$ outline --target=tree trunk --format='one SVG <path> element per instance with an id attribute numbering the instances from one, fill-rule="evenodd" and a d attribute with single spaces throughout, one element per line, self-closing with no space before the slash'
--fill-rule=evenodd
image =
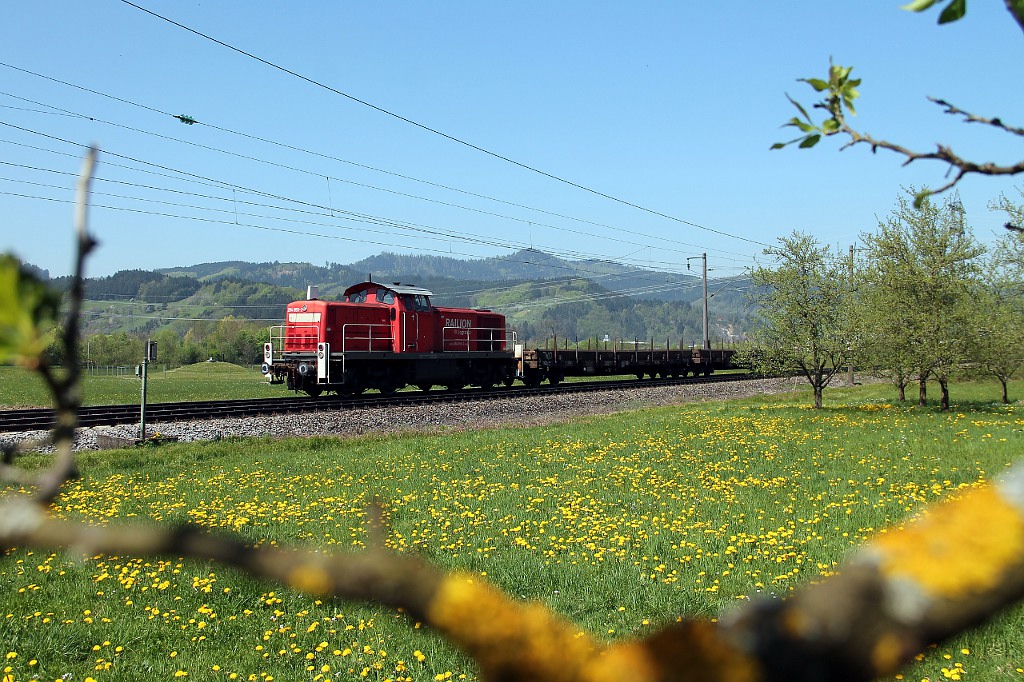
<path id="1" fill-rule="evenodd" d="M 948 381 L 945 379 L 938 379 L 939 382 L 941 393 L 940 409 L 944 411 L 949 411 L 950 407 L 948 385 Z"/>
<path id="2" fill-rule="evenodd" d="M 906 401 L 906 393 L 905 391 L 907 382 L 905 378 L 901 377 L 894 382 L 896 386 L 898 395 L 898 401 L 902 403 Z"/>
<path id="3" fill-rule="evenodd" d="M 1002 402 L 1007 405 L 1009 402 L 1008 398 L 1007 381 L 1005 378 L 1000 378 L 1002 389 Z"/>
<path id="4" fill-rule="evenodd" d="M 926 389 L 927 378 L 923 377 L 919 379 L 919 401 L 918 405 L 922 407 L 926 406 L 927 402 L 927 387 Z"/>
<path id="5" fill-rule="evenodd" d="M 814 384 L 814 409 L 821 409 L 823 404 L 823 387 L 819 384 Z"/>

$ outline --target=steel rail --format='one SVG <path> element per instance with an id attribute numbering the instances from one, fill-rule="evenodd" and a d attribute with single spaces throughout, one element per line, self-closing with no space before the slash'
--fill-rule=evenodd
<path id="1" fill-rule="evenodd" d="M 330 410 L 348 410 L 451 402 L 482 401 L 509 398 L 631 389 L 645 387 L 731 382 L 755 378 L 747 374 L 729 374 L 704 377 L 669 379 L 615 380 L 565 383 L 532 387 L 522 386 L 484 390 L 480 389 L 423 391 L 414 390 L 392 394 L 371 394 L 356 396 L 287 397 L 234 400 L 191 401 L 146 404 L 146 418 L 149 423 L 268 415 Z M 56 421 L 52 408 L 0 409 L 0 434 L 51 429 Z M 139 423 L 140 405 L 93 405 L 81 408 L 79 414 L 80 426 L 87 427 Z"/>

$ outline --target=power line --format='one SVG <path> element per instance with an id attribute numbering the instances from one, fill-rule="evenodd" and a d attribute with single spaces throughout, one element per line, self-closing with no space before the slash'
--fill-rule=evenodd
<path id="1" fill-rule="evenodd" d="M 325 176 L 320 173 L 230 151 L 105 120 L 79 112 L 70 111 L 56 106 L 0 91 L 2 95 L 52 109 L 49 113 L 59 112 L 71 116 L 199 148 L 307 174 L 356 186 L 407 197 L 482 214 L 553 229 L 574 234 L 620 242 L 650 248 L 646 244 L 582 231 L 469 207 L 340 178 Z M 195 123 L 216 130 L 368 170 L 446 190 L 547 215 L 658 241 L 664 240 L 652 235 L 545 210 L 469 191 L 371 166 L 218 126 L 190 118 Z M 179 116 L 160 111 L 154 108 L 0 62 L 0 66 L 9 68 L 70 87 L 79 89 L 180 120 Z M 712 247 L 704 247 L 684 242 L 674 242 L 681 245 L 725 254 L 746 256 L 738 253 Z M 683 250 L 669 249 L 682 253 Z"/>
<path id="2" fill-rule="evenodd" d="M 413 120 L 359 98 L 225 42 L 127 0 L 121 2 L 168 23 L 265 65 L 379 112 L 425 131 L 521 168 L 595 195 L 638 210 L 682 224 L 731 238 L 765 247 L 770 246 L 762 242 L 701 225 L 646 207 L 585 186 L 513 159 Z"/>
<path id="3" fill-rule="evenodd" d="M 257 218 L 320 226 L 334 226 L 328 223 L 237 211 L 237 204 L 252 206 L 335 219 L 340 218 L 323 206 L 307 205 L 321 210 L 308 210 L 296 208 L 287 208 L 275 205 L 216 196 L 98 177 L 94 180 L 99 183 L 110 183 L 231 203 L 235 205 L 232 209 L 223 209 L 106 192 L 92 191 L 92 195 L 166 205 L 174 207 L 228 214 L 236 217 L 240 215 Z M 419 225 L 393 221 L 389 219 L 344 211 L 340 212 L 344 214 L 340 219 L 379 225 L 406 232 L 413 232 L 410 236 L 444 242 L 454 239 L 467 243 L 517 250 L 525 249 L 526 245 L 446 232 Z M 0 161 L 0 164 L 42 172 L 74 177 L 74 173 Z M 51 184 L 11 178 L 0 177 L 1 180 L 40 187 L 62 190 L 67 188 Z M 360 231 L 391 236 L 395 233 L 361 227 Z M 557 255 L 588 256 L 594 255 L 570 251 L 561 251 Z M 50 199 L 6 191 L 6 194 L 27 198 Z M 564 265 L 547 264 L 551 268 L 571 269 Z M 104 208 L 119 210 L 136 210 L 106 205 Z M 634 276 L 645 278 L 639 274 L 618 273 L 618 276 Z M 517 259 L 516 263 L 537 264 L 533 261 Z M 577 267 L 571 271 L 587 272 L 587 268 Z M 659 265 L 674 265 L 670 262 L 658 261 Z M 248 188 L 236 187 L 242 191 L 256 192 Z M 381 244 L 364 240 L 351 240 L 369 243 Z M 137 212 L 164 215 L 145 211 L 137 210 Z M 457 255 L 477 256 L 461 252 Z M 605 273 L 594 273 L 595 278 Z M 226 224 L 234 224 L 230 221 L 220 221 Z M 387 244 L 387 246 L 401 246 L 398 244 Z M 284 201 L 288 198 L 278 197 Z M 443 250 L 436 251 L 445 254 Z"/>
<path id="4" fill-rule="evenodd" d="M 250 188 L 165 166 L 126 156 L 107 150 L 105 154 L 167 171 L 178 175 L 168 175 L 147 169 L 140 169 L 109 162 L 105 165 L 125 168 L 138 172 L 144 172 L 180 180 L 185 179 L 221 189 L 237 190 L 289 203 L 292 203 L 323 211 L 317 215 L 326 215 L 338 212 L 338 210 Z M 426 233 L 436 240 L 443 241 L 455 239 L 461 241 L 511 249 L 525 249 L 525 244 L 516 245 L 506 242 L 502 243 L 483 239 L 475 240 L 459 234 L 455 234 L 368 215 L 341 211 L 352 217 L 346 219 L 356 220 L 389 226 L 399 229 Z M 190 216 L 183 216 L 123 207 L 104 205 L 97 207 L 113 210 L 119 210 L 167 217 L 197 220 L 206 219 Z M 239 224 L 237 220 L 233 223 L 229 221 L 211 221 L 251 228 L 273 230 L 295 234 L 332 238 L 332 235 L 327 235 L 248 224 Z M 22 131 L 34 134 L 66 144 L 83 147 L 87 146 L 55 136 L 0 121 L 0 125 L 8 126 Z M 364 243 L 379 246 L 401 246 L 377 241 L 341 237 L 334 234 L 333 238 L 359 243 Z M 577 272 L 587 272 L 586 268 L 571 268 L 565 265 L 545 264 L 549 267 Z M 255 216 L 262 218 L 283 220 L 287 222 L 302 222 L 322 226 L 329 226 L 322 223 L 264 216 Z M 446 256 L 455 254 L 450 249 L 446 252 L 442 249 L 426 249 Z M 36 198 L 54 201 L 61 201 L 42 197 L 36 197 L 14 193 L 5 193 L 26 198 Z M 593 254 L 581 254 L 575 251 L 567 254 L 562 250 L 561 255 L 589 256 Z M 63 152 L 57 152 L 36 147 L 31 148 L 61 155 L 69 155 Z M 459 252 L 457 255 L 478 258 L 477 254 Z M 270 206 L 278 210 L 299 211 L 299 209 Z M 219 200 L 236 202 L 235 198 L 214 197 Z M 40 169 L 45 171 L 71 175 L 65 172 Z M 537 264 L 532 261 L 520 261 L 526 264 Z M 218 210 L 198 207 L 202 210 Z M 162 202 L 178 206 L 172 202 Z M 155 201 L 146 199 L 138 199 L 144 201 Z M 177 190 L 165 190 L 181 193 Z"/>
<path id="5" fill-rule="evenodd" d="M 366 239 L 361 239 L 334 234 L 298 230 L 289 228 L 228 220 L 218 220 L 196 216 L 189 216 L 157 211 L 150 211 L 134 208 L 95 203 L 89 207 L 96 210 L 108 210 L 194 221 L 212 224 L 218 224 L 244 228 L 307 236 L 380 246 L 391 247 L 396 246 L 390 243 Z M 70 200 L 30 195 L 20 193 L 0 191 L 0 195 L 11 196 L 67 204 L 75 203 Z M 581 277 L 587 269 L 557 264 L 547 264 L 547 267 L 569 271 Z M 422 246 L 418 250 L 432 252 L 449 256 L 450 251 Z M 470 257 L 480 257 L 474 253 L 455 252 L 459 255 Z M 534 264 L 530 261 L 517 260 L 521 263 Z M 290 220 L 277 218 L 289 222 L 304 222 Z"/>
<path id="6" fill-rule="evenodd" d="M 186 176 L 186 178 L 174 176 L 169 176 L 159 173 L 155 174 L 173 178 L 179 180 L 185 179 L 202 184 L 216 187 L 222 189 L 228 188 L 228 189 L 245 191 L 259 196 L 263 196 L 291 203 L 296 203 L 302 205 L 309 206 L 328 211 L 332 214 L 340 211 L 349 215 L 363 215 L 323 206 L 249 188 L 247 188 L 224 181 L 214 179 L 135 158 L 119 154 L 108 149 L 105 154 L 128 160 L 172 172 L 180 176 Z M 401 229 L 409 229 L 417 231 L 424 229 L 429 232 L 443 234 L 444 238 L 472 242 L 494 246 L 502 248 L 509 248 L 526 249 L 526 244 L 520 244 L 512 246 L 488 240 L 478 235 L 473 235 L 473 239 L 466 237 L 465 234 L 453 233 L 440 233 L 435 229 L 425 228 L 409 223 L 405 223 Z M 63 143 L 78 146 L 87 146 L 82 144 L 67 140 L 56 136 L 15 125 L 4 121 L 0 121 L 0 125 L 7 126 L 25 132 L 37 135 Z M 564 255 L 573 255 L 584 258 L 589 257 L 593 257 L 594 255 L 576 251 L 567 251 L 563 249 L 559 252 Z M 59 154 L 62 152 L 56 152 L 11 141 L 6 141 L 12 144 L 49 152 Z M 597 238 L 597 235 L 593 235 L 555 226 L 548 226 L 556 229 L 560 229 Z M 119 166 L 134 171 L 140 171 L 150 173 L 154 173 L 154 171 L 146 169 L 138 169 L 127 166 Z M 503 216 L 487 212 L 482 212 L 493 215 L 523 222 L 527 221 L 508 216 Z M 228 152 L 225 153 L 240 157 L 260 161 L 254 158 Z M 647 245 L 639 244 L 635 242 L 625 242 L 645 248 L 651 248 Z M 312 172 L 285 166 L 283 166 L 292 170 L 298 170 L 320 176 Z M 193 143 L 173 138 L 167 138 L 176 141 L 194 145 Z M 626 241 L 610 237 L 602 237 L 602 238 L 621 242 Z M 91 117 L 78 114 L 73 114 L 92 120 L 98 120 Z M 659 261 L 659 264 L 670 265 L 674 264 L 667 261 Z M 196 145 L 207 149 L 211 149 L 215 151 L 221 151 L 202 145 Z M 637 260 L 638 267 L 642 266 L 643 261 Z M 283 165 L 272 162 L 265 162 L 277 166 Z M 398 225 L 399 223 L 391 220 L 389 224 Z M 132 128 L 130 129 L 139 132 L 145 132 Z M 604 256 L 596 256 L 599 258 L 608 258 Z M 297 210 L 295 209 L 281 209 L 284 210 Z M 157 135 L 159 137 L 165 137 L 167 136 Z M 116 165 L 108 162 L 108 165 Z M 445 202 L 439 202 L 451 206 Z"/>

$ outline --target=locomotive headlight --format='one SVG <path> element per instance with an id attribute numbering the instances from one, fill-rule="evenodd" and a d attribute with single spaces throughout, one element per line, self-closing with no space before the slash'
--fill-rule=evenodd
<path id="1" fill-rule="evenodd" d="M 300 375 L 305 376 L 312 372 L 311 366 L 305 363 L 298 364 L 297 370 Z"/>
<path id="2" fill-rule="evenodd" d="M 261 373 L 265 375 L 267 375 L 271 373 L 271 368 L 269 364 L 265 362 L 261 365 Z"/>

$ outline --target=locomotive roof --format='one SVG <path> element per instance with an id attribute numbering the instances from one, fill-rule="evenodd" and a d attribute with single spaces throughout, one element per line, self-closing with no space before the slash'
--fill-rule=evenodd
<path id="1" fill-rule="evenodd" d="M 344 295 L 348 296 L 350 293 L 372 288 L 382 288 L 390 290 L 399 295 L 416 295 L 433 296 L 432 292 L 424 288 L 415 286 L 398 284 L 390 284 L 369 281 L 354 285 L 345 290 Z"/>

